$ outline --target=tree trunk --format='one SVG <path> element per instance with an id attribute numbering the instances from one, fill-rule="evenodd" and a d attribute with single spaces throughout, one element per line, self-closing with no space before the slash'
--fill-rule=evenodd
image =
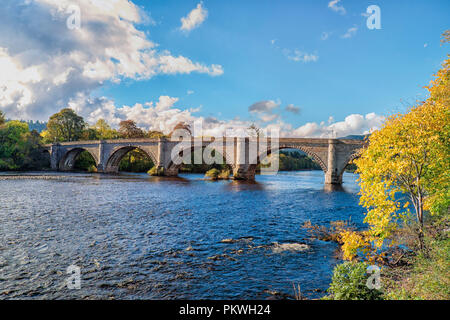
<path id="1" fill-rule="evenodd" d="M 424 251 L 425 247 L 424 242 L 424 234 L 423 229 L 424 225 L 423 218 L 423 206 L 422 197 L 420 194 L 418 198 L 417 213 L 417 218 L 419 225 L 419 230 L 418 235 L 420 250 L 423 251 Z"/>

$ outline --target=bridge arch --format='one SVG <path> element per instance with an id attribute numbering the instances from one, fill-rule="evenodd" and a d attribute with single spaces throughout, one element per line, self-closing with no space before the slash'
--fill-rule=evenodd
<path id="1" fill-rule="evenodd" d="M 125 156 L 127 154 L 132 151 L 137 149 L 147 155 L 149 159 L 150 158 L 154 165 L 157 165 L 157 159 L 155 155 L 150 150 L 146 150 L 138 146 L 129 145 L 131 146 L 119 146 L 114 148 L 111 152 L 107 160 L 104 168 L 104 172 L 115 173 L 119 172 L 119 166 L 121 161 Z"/>
<path id="2" fill-rule="evenodd" d="M 316 153 L 310 149 L 310 148 L 299 145 L 287 145 L 283 146 L 278 147 L 280 148 L 269 150 L 266 155 L 270 155 L 273 152 L 278 152 L 284 149 L 296 149 L 301 151 L 307 154 L 313 161 L 319 165 L 322 170 L 322 171 L 327 172 L 327 166 L 326 159 L 322 159 L 319 154 Z M 263 160 L 264 159 L 260 159 L 259 161 Z M 261 157 L 261 154 L 258 156 Z"/>
<path id="3" fill-rule="evenodd" d="M 336 169 L 339 171 L 337 173 L 339 177 L 340 181 L 342 181 L 342 178 L 346 168 L 354 161 L 352 160 L 358 159 L 360 156 L 360 152 L 357 150 L 349 155 L 342 163 L 341 167 Z"/>
<path id="4" fill-rule="evenodd" d="M 265 158 L 269 157 L 273 153 L 278 152 L 285 149 L 296 149 L 302 151 L 308 155 L 314 162 L 318 164 L 324 173 L 328 172 L 327 171 L 327 166 L 324 159 L 322 159 L 319 155 L 308 148 L 298 145 L 284 145 L 286 146 L 281 146 L 277 148 L 269 149 L 265 152 L 258 153 L 257 159 L 252 161 L 253 163 L 248 166 L 248 170 L 247 175 L 249 177 L 254 177 L 257 168 Z"/>
<path id="5" fill-rule="evenodd" d="M 59 170 L 64 171 L 70 171 L 74 169 L 74 167 L 76 160 L 81 153 L 85 151 L 89 153 L 95 161 L 95 165 L 98 166 L 99 161 L 98 160 L 97 154 L 93 153 L 93 152 L 86 148 L 78 147 L 74 147 L 76 148 L 67 149 L 65 153 L 62 156 L 60 161 L 59 162 Z"/>
<path id="6" fill-rule="evenodd" d="M 41 168 L 50 169 L 51 167 L 51 155 L 50 150 L 43 148 L 41 149 L 40 150 L 39 156 L 38 158 Z"/>
<path id="7" fill-rule="evenodd" d="M 192 157 L 195 152 L 201 151 L 202 157 L 203 162 L 203 153 L 205 149 L 208 145 L 197 146 L 191 145 L 183 148 L 179 151 L 179 156 L 183 156 L 190 155 L 192 161 Z M 221 150 L 217 150 L 220 149 L 213 146 L 212 147 L 213 150 L 221 155 L 223 160 L 223 164 L 227 166 L 232 174 L 233 170 L 233 166 L 231 163 L 233 163 L 235 159 L 230 158 L 225 149 L 225 147 Z M 172 158 L 169 163 L 165 169 L 166 171 L 166 175 L 173 176 L 177 175 L 180 169 L 185 163 L 175 164 Z M 190 162 L 194 165 L 193 161 Z"/>

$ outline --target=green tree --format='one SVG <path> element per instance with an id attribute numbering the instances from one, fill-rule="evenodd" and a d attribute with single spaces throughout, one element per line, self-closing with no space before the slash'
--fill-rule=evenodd
<path id="1" fill-rule="evenodd" d="M 147 134 L 147 137 L 150 138 L 161 138 L 166 137 L 162 132 L 154 130 L 150 130 Z"/>
<path id="2" fill-rule="evenodd" d="M 41 148 L 41 136 L 35 131 L 29 132 L 28 124 L 20 121 L 10 121 L 0 127 L 0 170 L 15 170 L 38 169 L 48 165 L 48 160 L 44 155 Z"/>
<path id="3" fill-rule="evenodd" d="M 3 125 L 6 121 L 4 113 L 0 110 L 0 125 Z"/>
<path id="4" fill-rule="evenodd" d="M 109 124 L 103 119 L 99 119 L 96 123 L 92 128 L 96 130 L 97 131 L 98 139 L 104 140 L 111 139 L 116 139 L 119 137 L 119 133 L 115 130 L 111 128 Z"/>
<path id="5" fill-rule="evenodd" d="M 24 156 L 22 152 L 24 148 L 25 142 L 25 136 L 28 132 L 28 125 L 19 121 L 10 121 L 1 127 L 0 132 L 0 170 L 13 170 L 20 169 L 21 163 Z"/>
<path id="6" fill-rule="evenodd" d="M 99 133 L 95 128 L 89 127 L 84 129 L 80 138 L 80 140 L 88 141 L 91 140 L 98 140 L 99 138 Z"/>
<path id="7" fill-rule="evenodd" d="M 55 141 L 61 142 L 70 141 L 75 141 L 81 138 L 86 125 L 83 118 L 75 113 L 72 109 L 66 108 L 51 116 L 48 122 L 47 127 L 48 139 Z"/>

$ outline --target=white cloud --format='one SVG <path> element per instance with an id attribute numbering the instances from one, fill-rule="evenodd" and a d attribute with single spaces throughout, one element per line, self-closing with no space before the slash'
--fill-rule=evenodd
<path id="1" fill-rule="evenodd" d="M 301 62 L 305 63 L 312 62 L 317 62 L 319 58 L 319 56 L 314 54 L 309 54 L 296 49 L 292 52 L 288 49 L 284 49 L 283 51 L 287 58 L 290 60 L 297 62 Z"/>
<path id="2" fill-rule="evenodd" d="M 346 33 L 341 37 L 343 38 L 349 38 L 353 37 L 356 33 L 358 29 L 355 25 L 354 27 L 349 28 Z"/>
<path id="3" fill-rule="evenodd" d="M 181 20 L 182 26 L 181 24 L 180 30 L 186 31 L 188 32 L 200 26 L 204 21 L 207 18 L 208 12 L 203 6 L 202 2 L 200 2 L 186 17 L 182 17 Z"/>
<path id="4" fill-rule="evenodd" d="M 17 110 L 23 110 L 28 104 L 32 103 L 35 98 L 33 93 L 29 86 L 33 85 L 41 80 L 41 75 L 38 66 L 33 66 L 25 67 L 21 64 L 10 57 L 6 49 L 0 47 L 0 107 L 1 107 L 8 111 L 8 106 L 14 105 Z"/>
<path id="5" fill-rule="evenodd" d="M 267 123 L 267 122 L 271 122 L 275 120 L 280 118 L 281 117 L 277 114 L 260 114 L 259 116 L 262 122 Z"/>
<path id="6" fill-rule="evenodd" d="M 158 60 L 161 73 L 171 74 L 182 73 L 188 73 L 195 72 L 206 73 L 212 76 L 218 76 L 223 74 L 223 70 L 222 66 L 213 64 L 209 67 L 199 63 L 194 63 L 189 59 L 185 57 L 181 56 L 175 57 L 168 54 L 163 56 L 160 56 Z"/>
<path id="7" fill-rule="evenodd" d="M 79 95 L 70 102 L 69 106 L 84 116 L 87 121 L 93 125 L 101 117 L 116 128 L 121 120 L 130 119 L 136 121 L 139 127 L 149 130 L 157 130 L 166 133 L 170 133 L 175 125 L 180 122 L 193 123 L 200 120 L 203 122 L 203 134 L 209 136 L 222 136 L 229 130 L 235 134 L 243 134 L 254 121 L 236 119 L 230 120 L 222 120 L 212 117 L 203 117 L 194 115 L 200 109 L 184 109 L 175 106 L 180 100 L 174 97 L 162 96 L 155 102 L 137 103 L 131 106 L 116 107 L 113 101 L 104 97 L 98 98 L 92 98 Z M 311 122 L 295 128 L 290 124 L 282 121 L 279 115 L 272 112 L 280 106 L 279 102 L 269 100 L 256 103 L 250 112 L 257 114 L 260 118 L 255 125 L 266 130 L 279 130 L 281 137 L 342 137 L 357 134 L 366 134 L 381 127 L 386 117 L 372 113 L 364 115 L 354 114 L 348 116 L 342 121 L 336 122 L 331 115 L 327 122 L 323 121 L 319 123 Z"/>
<path id="8" fill-rule="evenodd" d="M 118 83 L 124 79 L 140 80 L 149 79 L 159 74 L 175 74 L 202 73 L 212 76 L 223 75 L 223 67 L 217 64 L 205 65 L 180 55 L 174 57 L 168 50 L 160 50 L 157 44 L 151 41 L 144 32 L 138 30 L 136 26 L 148 20 L 146 16 L 133 2 L 126 0 L 78 0 L 74 2 L 81 8 L 81 28 L 77 30 L 69 30 L 65 24 L 70 14 L 66 11 L 69 5 L 74 4 L 73 0 L 3 0 L 0 12 L 0 57 L 1 61 L 0 90 L 0 107 L 11 118 L 45 120 L 53 113 L 66 106 L 68 102 L 81 97 L 89 98 L 92 91 L 98 89 L 107 81 Z"/>
<path id="9" fill-rule="evenodd" d="M 339 5 L 340 0 L 333 0 L 328 3 L 328 8 L 329 8 L 334 11 L 341 14 L 346 14 L 346 9 L 341 5 Z"/>
<path id="10" fill-rule="evenodd" d="M 255 103 L 248 107 L 248 111 L 252 113 L 271 113 L 272 111 L 280 106 L 280 102 L 276 102 L 272 100 L 267 100 L 263 101 L 260 101 Z"/>
<path id="11" fill-rule="evenodd" d="M 367 134 L 374 130 L 379 129 L 384 121 L 386 117 L 373 113 L 369 113 L 364 116 L 359 114 L 353 114 L 346 117 L 344 121 L 335 122 L 331 116 L 327 124 L 323 122 L 319 124 L 314 122 L 308 123 L 297 128 L 289 131 L 289 134 L 296 137 L 343 137 L 349 135 Z"/>

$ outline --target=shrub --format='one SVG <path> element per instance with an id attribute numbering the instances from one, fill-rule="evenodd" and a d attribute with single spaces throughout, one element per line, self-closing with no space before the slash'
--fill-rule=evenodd
<path id="1" fill-rule="evenodd" d="M 218 178 L 224 180 L 228 180 L 230 178 L 230 174 L 231 174 L 230 170 L 226 169 L 223 169 L 218 176 Z"/>
<path id="2" fill-rule="evenodd" d="M 376 289 L 369 289 L 366 284 L 369 276 L 366 272 L 367 264 L 362 262 L 346 262 L 336 266 L 333 271 L 332 282 L 328 291 L 332 296 L 332 299 L 337 300 L 381 300 L 382 296 L 382 292 Z"/>
<path id="3" fill-rule="evenodd" d="M 160 167 L 159 168 L 155 166 L 151 168 L 147 173 L 152 176 L 164 176 L 164 168 Z"/>
<path id="4" fill-rule="evenodd" d="M 205 173 L 205 177 L 207 177 L 211 179 L 212 180 L 218 180 L 219 178 L 220 171 L 217 169 L 214 168 L 210 170 Z"/>

